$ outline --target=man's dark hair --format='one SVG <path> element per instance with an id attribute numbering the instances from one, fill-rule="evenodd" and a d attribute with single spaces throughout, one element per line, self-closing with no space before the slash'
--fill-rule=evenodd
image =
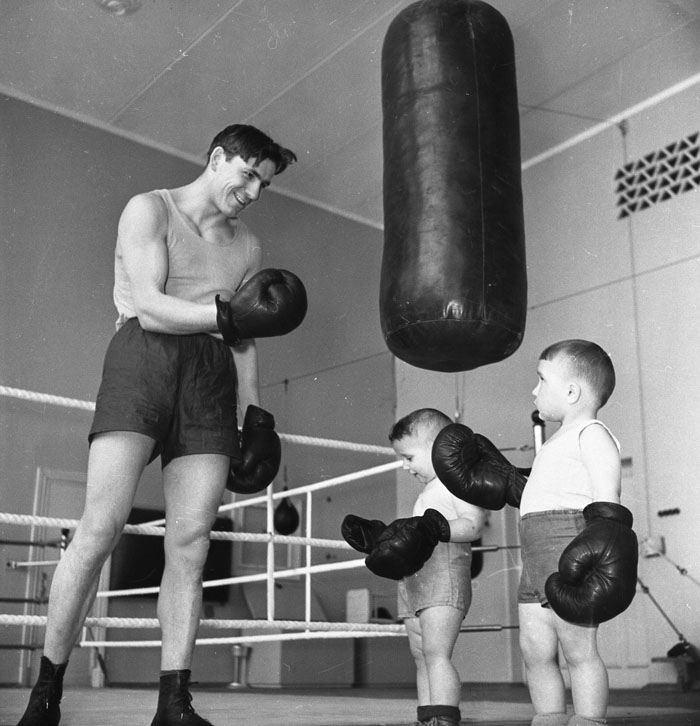
<path id="1" fill-rule="evenodd" d="M 283 172 L 286 168 L 297 160 L 296 155 L 290 150 L 283 147 L 275 142 L 267 135 L 253 126 L 240 124 L 234 124 L 225 128 L 214 137 L 207 152 L 207 162 L 216 147 L 221 147 L 229 159 L 235 156 L 239 156 L 246 161 L 254 159 L 257 165 L 264 160 L 270 160 L 276 167 L 275 175 Z"/>

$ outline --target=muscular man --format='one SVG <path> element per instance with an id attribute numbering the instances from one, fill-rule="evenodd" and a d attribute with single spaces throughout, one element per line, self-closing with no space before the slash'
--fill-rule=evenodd
<path id="1" fill-rule="evenodd" d="M 74 643 L 94 599 L 100 570 L 117 542 L 129 515 L 143 470 L 157 455 L 161 457 L 166 519 L 165 566 L 157 608 L 162 638 L 160 692 L 153 726 L 203 726 L 210 723 L 193 711 L 188 683 L 202 596 L 202 572 L 210 541 L 210 532 L 225 488 L 236 469 L 249 458 L 239 442 L 236 409 L 260 411 L 255 336 L 284 334 L 300 323 L 306 311 L 306 298 L 302 283 L 287 271 L 260 270 L 262 254 L 259 241 L 239 216 L 296 157 L 253 126 L 233 125 L 223 130 L 211 142 L 204 171 L 188 185 L 135 195 L 126 205 L 119 222 L 116 248 L 114 298 L 118 313 L 117 332 L 109 344 L 91 432 L 85 508 L 80 524 L 53 577 L 41 672 L 19 726 L 56 726 L 59 722 L 63 675 Z"/>

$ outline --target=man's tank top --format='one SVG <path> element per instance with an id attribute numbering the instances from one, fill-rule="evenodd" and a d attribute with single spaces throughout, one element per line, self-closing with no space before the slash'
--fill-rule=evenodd
<path id="1" fill-rule="evenodd" d="M 532 470 L 522 494 L 520 505 L 520 515 L 536 512 L 566 509 L 581 510 L 593 501 L 593 486 L 581 456 L 579 438 L 582 431 L 590 425 L 601 425 L 612 437 L 619 451 L 621 446 L 603 422 L 593 419 L 581 423 L 545 442 L 534 459 Z"/>
<path id="2" fill-rule="evenodd" d="M 260 248 L 258 240 L 242 221 L 238 220 L 234 237 L 223 245 L 207 241 L 198 235 L 176 205 L 169 190 L 162 189 L 154 192 L 164 200 L 168 211 L 168 226 L 166 240 L 168 251 L 168 272 L 164 294 L 201 304 L 212 303 L 217 293 L 226 301 L 232 296 L 246 277 L 250 277 L 259 268 Z M 113 295 L 118 314 L 116 325 L 118 330 L 129 318 L 136 317 L 130 283 L 125 270 L 118 243 L 115 255 L 115 281 Z"/>

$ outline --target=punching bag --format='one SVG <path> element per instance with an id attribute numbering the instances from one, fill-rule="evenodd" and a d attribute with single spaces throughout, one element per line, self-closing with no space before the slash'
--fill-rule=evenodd
<path id="1" fill-rule="evenodd" d="M 300 521 L 299 513 L 288 497 L 281 499 L 273 514 L 273 527 L 278 534 L 285 535 L 291 535 L 298 528 Z M 284 489 L 286 492 L 287 488 L 285 485 Z"/>
<path id="2" fill-rule="evenodd" d="M 507 22 L 494 8 L 479 0 L 423 0 L 406 7 L 389 25 L 382 48 L 383 170 L 384 239 L 380 288 L 380 312 L 382 332 L 389 350 L 406 363 L 425 369 L 448 372 L 463 371 L 503 360 L 519 347 L 524 333 L 527 296 L 521 181 L 519 123 L 513 42 Z"/>

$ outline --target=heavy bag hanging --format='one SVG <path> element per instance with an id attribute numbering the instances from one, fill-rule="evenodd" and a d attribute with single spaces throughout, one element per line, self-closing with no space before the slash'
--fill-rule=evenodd
<path id="1" fill-rule="evenodd" d="M 519 124 L 513 43 L 508 23 L 492 6 L 477 0 L 423 0 L 406 7 L 390 24 L 382 48 L 384 246 L 380 287 L 381 328 L 388 348 L 399 358 L 419 368 L 448 372 L 468 370 L 505 359 L 520 346 L 525 326 L 527 292 L 521 182 Z"/>

